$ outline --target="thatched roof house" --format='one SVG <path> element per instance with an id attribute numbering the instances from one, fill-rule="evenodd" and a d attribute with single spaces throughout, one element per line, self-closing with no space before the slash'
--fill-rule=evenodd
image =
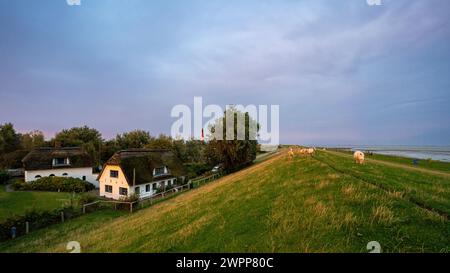
<path id="1" fill-rule="evenodd" d="M 99 182 L 100 196 L 113 199 L 120 199 L 133 194 L 139 195 L 140 198 L 145 198 L 154 195 L 159 189 L 172 186 L 177 182 L 177 179 L 185 175 L 185 171 L 182 163 L 171 151 L 165 150 L 133 149 L 120 151 L 113 155 L 106 163 L 97 179 Z"/>
<path id="2" fill-rule="evenodd" d="M 25 170 L 44 170 L 64 168 L 79 168 L 92 167 L 92 160 L 88 153 L 85 152 L 82 148 L 78 147 L 73 147 L 71 148 L 38 148 L 33 150 L 26 155 L 22 160 Z M 69 159 L 64 161 L 61 159 Z M 59 160 L 61 161 L 55 162 Z"/>
<path id="3" fill-rule="evenodd" d="M 51 177 L 55 176 L 60 177 L 69 177 L 78 178 L 89 182 L 97 186 L 96 176 L 92 173 L 93 162 L 91 156 L 84 150 L 80 147 L 72 147 L 68 148 L 37 148 L 28 153 L 22 160 L 25 172 L 25 182 L 31 182 L 42 177 Z"/>
<path id="4" fill-rule="evenodd" d="M 119 166 L 122 170 L 128 183 L 133 186 L 133 180 L 135 185 L 144 184 L 150 182 L 164 179 L 170 177 L 179 177 L 185 175 L 185 171 L 182 163 L 171 151 L 167 150 L 139 149 L 132 149 L 128 150 L 123 150 L 116 153 L 106 162 L 105 166 Z M 161 175 L 155 175 L 154 170 L 160 167 L 167 167 L 169 171 Z M 100 172 L 99 178 L 103 175 Z M 106 169 L 104 166 L 103 171 Z"/>

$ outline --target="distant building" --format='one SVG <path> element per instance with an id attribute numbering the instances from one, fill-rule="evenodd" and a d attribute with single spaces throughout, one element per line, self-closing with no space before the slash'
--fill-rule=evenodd
<path id="1" fill-rule="evenodd" d="M 74 148 L 38 148 L 28 153 L 22 161 L 24 166 L 25 174 L 25 182 L 31 182 L 43 177 L 70 177 L 77 178 L 89 182 L 98 187 L 98 181 L 96 180 L 97 176 L 93 174 L 93 166 L 91 157 L 81 148 L 76 147 Z"/>
<path id="2" fill-rule="evenodd" d="M 142 198 L 150 197 L 159 191 L 172 186 L 184 175 L 184 171 L 182 163 L 170 151 L 162 150 L 132 149 L 134 150 L 126 150 L 118 152 L 111 157 L 104 166 L 98 178 L 100 191 L 100 196 L 117 200 L 135 194 Z"/>

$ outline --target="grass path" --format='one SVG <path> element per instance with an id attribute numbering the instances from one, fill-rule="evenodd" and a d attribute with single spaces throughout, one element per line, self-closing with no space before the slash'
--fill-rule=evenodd
<path id="1" fill-rule="evenodd" d="M 391 162 L 387 161 L 369 158 L 366 158 L 366 161 L 378 164 L 381 164 L 393 167 L 400 168 L 407 170 L 423 172 L 429 174 L 434 175 L 438 175 L 450 178 L 450 173 L 448 172 L 441 171 L 411 166 L 400 163 Z M 328 153 L 347 158 L 353 158 L 353 155 L 347 153 L 334 151 L 327 150 L 326 153 Z"/>
<path id="2" fill-rule="evenodd" d="M 362 181 L 354 176 L 339 172 L 324 163 L 310 157 L 297 157 L 290 161 L 284 152 L 265 161 L 169 200 L 130 215 L 114 215 L 104 216 L 101 212 L 38 231 L 24 237 L 0 245 L 0 252 L 66 252 L 65 247 L 68 241 L 79 241 L 84 252 L 367 252 L 366 246 L 369 241 L 379 241 L 384 252 L 450 252 L 450 225 L 447 219 L 432 211 L 422 209 L 398 195 Z M 390 183 L 401 185 L 423 180 L 424 174 L 401 169 L 393 173 L 390 166 L 386 176 Z M 337 167 L 356 173 L 360 167 L 341 157 L 319 152 L 318 156 Z M 384 173 L 386 166 L 373 164 L 359 173 L 368 179 Z M 425 191 L 430 197 L 440 193 L 416 186 L 416 192 Z M 399 174 L 412 180 L 391 180 Z"/>

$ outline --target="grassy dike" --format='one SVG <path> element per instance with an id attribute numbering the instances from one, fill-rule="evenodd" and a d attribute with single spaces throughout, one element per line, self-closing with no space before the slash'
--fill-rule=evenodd
<path id="1" fill-rule="evenodd" d="M 446 214 L 449 210 L 449 178 L 376 163 L 369 163 L 363 166 L 354 165 L 351 158 L 319 150 L 314 158 L 296 156 L 291 162 L 285 152 L 244 170 L 131 215 L 125 215 L 114 212 L 98 212 L 58 225 L 41 230 L 16 240 L 0 244 L 0 252 L 66 252 L 65 248 L 68 241 L 79 241 L 83 252 L 367 252 L 366 246 L 369 241 L 379 241 L 384 252 L 450 252 L 450 224 Z"/>

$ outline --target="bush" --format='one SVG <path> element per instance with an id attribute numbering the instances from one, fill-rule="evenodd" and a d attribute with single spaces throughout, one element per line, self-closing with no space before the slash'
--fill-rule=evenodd
<path id="1" fill-rule="evenodd" d="M 12 188 L 16 191 L 25 191 L 27 187 L 27 183 L 22 180 L 16 179 L 12 184 Z"/>
<path id="2" fill-rule="evenodd" d="M 201 164 L 194 163 L 190 164 L 186 164 L 185 166 L 187 171 L 187 176 L 190 178 L 194 178 L 198 177 L 202 175 L 206 172 L 211 171 L 212 167 L 208 164 Z"/>
<path id="3" fill-rule="evenodd" d="M 0 184 L 4 184 L 8 181 L 9 181 L 11 177 L 10 177 L 8 173 L 4 171 L 0 171 Z"/>
<path id="4" fill-rule="evenodd" d="M 89 194 L 84 194 L 79 197 L 78 202 L 79 206 L 83 206 L 83 205 L 95 202 L 97 199 L 97 197 L 93 195 Z"/>
<path id="5" fill-rule="evenodd" d="M 57 177 L 45 177 L 30 183 L 20 182 L 16 181 L 13 185 L 14 190 L 29 191 L 39 191 L 62 192 L 77 192 L 75 193 L 87 192 L 95 189 L 95 186 L 87 182 L 80 179 L 75 178 Z"/>
<path id="6" fill-rule="evenodd" d="M 124 202 L 135 202 L 139 200 L 139 196 L 135 194 L 130 194 L 129 196 L 121 197 L 119 200 L 119 201 Z"/>

